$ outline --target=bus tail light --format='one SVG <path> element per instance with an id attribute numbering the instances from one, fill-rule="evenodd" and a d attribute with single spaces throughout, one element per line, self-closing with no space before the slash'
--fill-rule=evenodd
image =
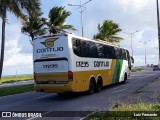
<path id="1" fill-rule="evenodd" d="M 72 71 L 68 71 L 68 81 L 73 81 L 73 72 Z"/>

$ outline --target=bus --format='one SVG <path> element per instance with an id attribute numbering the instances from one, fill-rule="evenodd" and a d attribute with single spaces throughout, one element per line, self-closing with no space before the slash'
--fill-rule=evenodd
<path id="1" fill-rule="evenodd" d="M 33 40 L 33 56 L 34 76 L 35 90 L 39 92 L 45 92 L 56 93 L 61 94 L 69 92 L 79 92 L 88 91 L 89 95 L 95 92 L 100 92 L 104 86 L 110 85 L 116 83 L 121 83 L 119 82 L 125 83 L 127 79 L 129 79 L 131 75 L 131 64 L 132 60 L 128 50 L 103 41 L 97 40 L 92 40 L 85 38 L 79 37 L 73 34 L 64 33 L 62 34 L 55 34 L 46 36 L 42 36 L 38 37 Z"/>

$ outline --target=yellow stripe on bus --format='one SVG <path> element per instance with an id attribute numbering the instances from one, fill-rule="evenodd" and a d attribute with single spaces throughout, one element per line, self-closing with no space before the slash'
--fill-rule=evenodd
<path id="1" fill-rule="evenodd" d="M 70 82 L 65 86 L 71 85 L 72 87 L 70 92 L 76 92 L 87 91 L 89 88 L 89 84 L 91 76 L 92 77 L 94 77 L 97 83 L 97 80 L 100 75 L 101 76 L 103 80 L 103 86 L 109 85 L 113 83 L 112 82 L 115 66 L 116 64 L 116 60 L 112 60 L 111 69 L 107 70 L 97 70 L 85 71 L 73 72 L 73 78 L 74 78 L 72 82 Z M 38 74 L 34 75 L 36 76 L 36 81 L 38 82 L 43 81 L 41 82 L 49 80 L 50 81 L 64 81 L 69 79 L 67 79 L 68 77 L 68 73 L 66 72 L 62 73 L 48 73 Z M 48 86 L 53 86 L 53 90 L 54 88 L 55 85 L 57 89 L 58 87 L 58 85 L 51 84 Z M 63 88 L 60 84 L 61 91 L 63 91 Z M 43 88 L 47 89 L 46 85 L 44 85 L 45 87 Z M 66 88 L 64 86 L 64 93 Z M 43 87 L 43 85 L 39 85 L 41 86 L 42 89 Z M 48 88 L 51 89 L 51 87 Z M 54 91 L 55 90 L 51 91 L 54 92 Z"/>
<path id="2" fill-rule="evenodd" d="M 45 81 L 50 80 L 61 81 L 68 80 L 68 72 L 58 72 L 56 73 L 36 73 L 35 75 L 36 81 Z"/>

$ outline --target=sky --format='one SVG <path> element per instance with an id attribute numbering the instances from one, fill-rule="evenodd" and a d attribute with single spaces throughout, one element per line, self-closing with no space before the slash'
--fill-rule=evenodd
<path id="1" fill-rule="evenodd" d="M 122 30 L 118 35 L 124 39 L 122 42 L 118 43 L 121 47 L 127 48 L 131 53 L 131 38 L 128 33 L 133 33 L 138 30 L 134 35 L 132 39 L 133 52 L 133 56 L 135 61 L 134 66 L 140 66 L 145 65 L 145 47 L 144 42 L 147 42 L 146 48 L 147 64 L 158 64 L 158 42 L 157 19 L 156 4 L 156 0 L 93 0 L 84 6 L 86 8 L 83 14 L 84 37 L 92 39 L 94 34 L 98 33 L 97 26 L 98 24 L 102 24 L 104 20 L 111 20 L 119 25 Z M 30 40 L 29 36 L 21 33 L 21 28 L 22 26 L 19 20 L 15 16 L 10 13 L 7 13 L 6 33 L 5 54 L 4 62 L 3 75 L 29 74 L 33 73 L 32 47 L 29 40 Z M 70 11 L 72 15 L 67 18 L 66 23 L 74 26 L 78 31 L 69 31 L 81 37 L 81 17 L 78 8 L 72 6 L 68 6 L 68 4 L 78 5 L 80 4 L 80 0 L 41 0 L 41 6 L 44 17 L 48 18 L 48 14 L 51 8 L 58 6 L 65 6 L 65 10 Z M 0 39 L 1 37 L 1 31 L 2 33 L 1 25 L 2 21 L 0 19 Z M 89 0 L 81 0 L 83 4 Z"/>

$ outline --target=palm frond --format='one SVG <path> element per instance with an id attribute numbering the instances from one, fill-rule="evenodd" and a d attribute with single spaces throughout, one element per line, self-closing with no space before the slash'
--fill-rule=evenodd
<path id="1" fill-rule="evenodd" d="M 68 17 L 72 14 L 70 12 L 65 10 L 65 7 L 53 7 L 50 11 L 48 16 L 49 16 L 50 21 L 47 23 L 47 27 L 48 26 L 50 30 L 49 29 L 50 33 L 56 34 L 54 33 L 59 33 L 63 31 L 64 33 L 64 30 L 77 30 L 71 25 L 66 25 L 65 22 L 67 18 Z"/>
<path id="2" fill-rule="evenodd" d="M 92 37 L 95 39 L 99 39 L 110 42 L 121 42 L 119 41 L 123 40 L 123 38 L 116 36 L 121 30 L 119 27 L 119 25 L 110 20 L 104 20 L 102 25 L 98 24 L 98 33 Z"/>

